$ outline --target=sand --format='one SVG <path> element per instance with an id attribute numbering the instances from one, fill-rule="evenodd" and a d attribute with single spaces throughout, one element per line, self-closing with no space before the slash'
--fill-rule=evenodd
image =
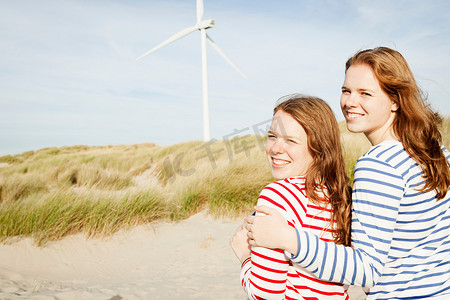
<path id="1" fill-rule="evenodd" d="M 42 247 L 37 247 L 31 239 L 27 238 L 8 244 L 0 244 L 0 299 L 57 299 L 61 300 L 84 299 L 109 299 L 113 300 L 132 299 L 248 299 L 239 283 L 240 266 L 229 245 L 229 240 L 242 221 L 238 219 L 230 219 L 216 220 L 209 216 L 204 211 L 184 221 L 173 223 L 162 223 L 135 227 L 129 230 L 124 230 L 104 239 L 87 239 L 81 234 L 70 236 L 59 241 L 49 243 Z M 359 289 L 352 291 L 352 299 L 363 299 Z"/>

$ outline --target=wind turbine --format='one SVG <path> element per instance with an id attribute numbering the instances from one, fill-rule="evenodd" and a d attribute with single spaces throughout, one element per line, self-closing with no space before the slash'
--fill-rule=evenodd
<path id="1" fill-rule="evenodd" d="M 204 141 L 210 141 L 210 126 L 209 113 L 208 92 L 207 69 L 206 46 L 206 41 L 208 41 L 215 50 L 238 72 L 245 78 L 248 78 L 244 73 L 240 71 L 222 51 L 217 45 L 206 33 L 206 29 L 213 27 L 215 23 L 214 19 L 202 20 L 204 11 L 203 6 L 203 0 L 197 0 L 197 23 L 193 26 L 181 30 L 157 46 L 137 58 L 139 60 L 159 49 L 199 29 L 201 36 L 202 74 L 202 92 L 203 114 L 203 137 Z"/>

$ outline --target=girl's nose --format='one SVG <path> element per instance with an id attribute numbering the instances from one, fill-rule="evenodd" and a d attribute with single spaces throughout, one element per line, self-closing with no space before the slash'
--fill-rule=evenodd
<path id="1" fill-rule="evenodd" d="M 284 143 L 282 139 L 276 139 L 272 147 L 272 152 L 275 153 L 283 153 L 285 150 Z"/>
<path id="2" fill-rule="evenodd" d="M 359 104 L 356 93 L 352 93 L 350 94 L 346 94 L 342 95 L 343 101 L 344 106 L 349 107 L 355 107 Z"/>

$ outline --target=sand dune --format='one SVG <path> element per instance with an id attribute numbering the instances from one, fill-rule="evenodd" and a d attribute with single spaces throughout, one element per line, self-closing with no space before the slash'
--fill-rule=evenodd
<path id="1" fill-rule="evenodd" d="M 36 247 L 28 237 L 13 243 L 0 245 L 0 299 L 59 299 L 63 300 L 82 299 L 202 299 L 247 299 L 239 283 L 239 273 L 240 267 L 229 245 L 229 238 L 233 235 L 241 220 L 235 219 L 215 220 L 203 212 L 179 223 L 163 223 L 136 227 L 129 230 L 124 230 L 106 239 L 87 239 L 82 235 L 70 236 L 60 241 L 48 243 L 45 247 Z M 358 299 L 359 295 L 354 293 L 353 299 Z"/>

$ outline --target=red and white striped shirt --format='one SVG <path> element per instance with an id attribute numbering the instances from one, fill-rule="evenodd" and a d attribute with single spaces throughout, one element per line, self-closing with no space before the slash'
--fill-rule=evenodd
<path id="1" fill-rule="evenodd" d="M 257 247 L 252 247 L 251 259 L 244 264 L 241 270 L 241 283 L 250 299 L 349 299 L 347 292 L 348 285 L 323 281 L 305 269 L 291 263 L 282 250 Z M 330 206 L 325 199 L 321 206 L 310 202 L 306 195 L 304 177 L 295 177 L 278 181 L 270 184 L 263 189 L 258 199 L 258 205 L 263 205 L 277 209 L 292 227 L 307 229 L 325 241 L 332 241 L 332 230 L 330 220 Z"/>

